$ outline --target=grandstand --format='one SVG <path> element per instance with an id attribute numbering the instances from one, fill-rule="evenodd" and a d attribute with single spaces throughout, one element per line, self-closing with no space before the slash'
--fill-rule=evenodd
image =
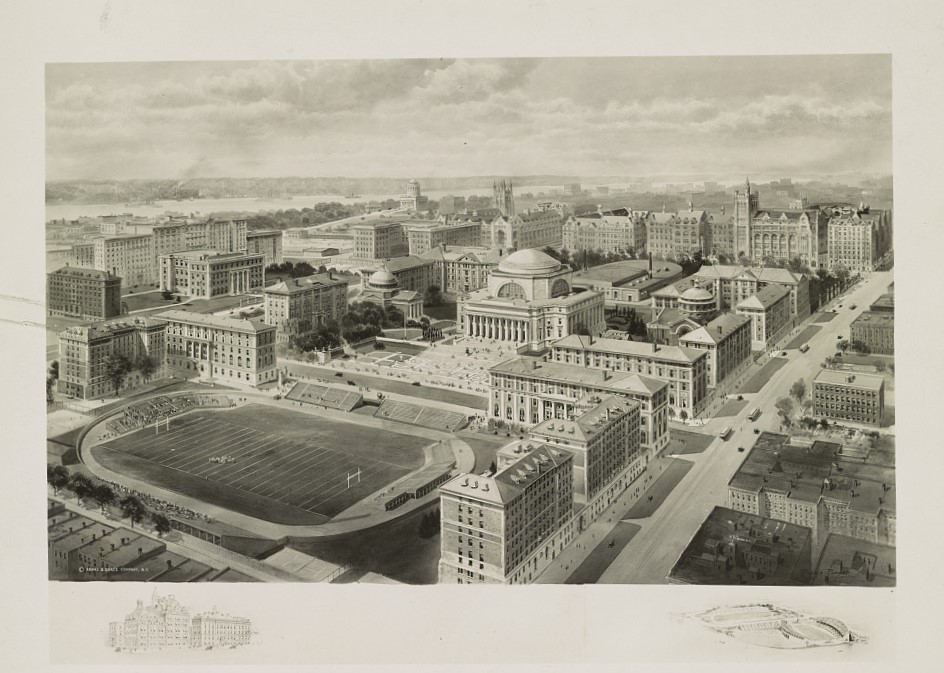
<path id="1" fill-rule="evenodd" d="M 391 420 L 412 425 L 449 432 L 454 432 L 464 427 L 468 420 L 465 414 L 408 402 L 386 399 L 373 415 L 384 420 Z"/>
<path id="2" fill-rule="evenodd" d="M 393 485 L 376 500 L 383 503 L 385 510 L 390 511 L 397 508 L 411 499 L 419 499 L 434 491 L 438 486 L 448 480 L 455 465 L 454 461 L 447 462 L 436 462 L 420 470 L 416 473 Z"/>
<path id="3" fill-rule="evenodd" d="M 342 567 L 316 558 L 290 548 L 285 547 L 264 560 L 265 563 L 292 574 L 307 582 L 321 582 L 330 581 L 340 575 L 343 571 Z"/>
<path id="4" fill-rule="evenodd" d="M 116 435 L 131 431 L 157 421 L 161 421 L 197 408 L 228 408 L 236 405 L 228 396 L 212 395 L 189 395 L 159 396 L 136 402 L 125 407 L 121 415 L 106 423 L 107 430 Z"/>
<path id="5" fill-rule="evenodd" d="M 362 405 L 363 396 L 358 393 L 299 381 L 286 396 L 287 399 L 317 406 L 349 412 Z"/>

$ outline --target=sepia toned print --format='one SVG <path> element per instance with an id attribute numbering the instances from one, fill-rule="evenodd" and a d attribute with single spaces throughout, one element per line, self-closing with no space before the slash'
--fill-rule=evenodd
<path id="1" fill-rule="evenodd" d="M 838 56 L 49 64 L 46 71 L 47 459 L 49 578 L 56 581 L 401 583 L 406 584 L 673 584 L 890 587 L 896 586 L 894 282 L 890 56 Z M 777 636 L 792 639 L 797 628 L 818 646 L 836 626 L 798 616 Z M 870 87 L 860 87 L 850 73 L 868 73 Z"/>

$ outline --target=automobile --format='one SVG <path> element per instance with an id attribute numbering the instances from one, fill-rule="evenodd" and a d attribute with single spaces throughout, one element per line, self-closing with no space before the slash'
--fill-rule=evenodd
<path id="1" fill-rule="evenodd" d="M 753 434 L 760 434 L 761 430 L 758 428 L 754 428 L 753 432 L 755 433 Z"/>
<path id="2" fill-rule="evenodd" d="M 787 357 L 788 355 L 787 351 L 783 351 L 781 354 L 782 357 Z"/>
<path id="3" fill-rule="evenodd" d="M 837 340 L 841 340 L 843 338 L 842 335 L 837 335 Z"/>
<path id="4" fill-rule="evenodd" d="M 743 452 L 745 451 L 744 447 L 738 447 L 738 452 Z"/>
<path id="5" fill-rule="evenodd" d="M 842 308 L 843 305 L 839 304 L 837 308 Z"/>
<path id="6" fill-rule="evenodd" d="M 840 358 L 844 355 L 843 354 L 840 350 L 839 352 L 836 352 L 834 357 L 839 358 Z"/>
<path id="7" fill-rule="evenodd" d="M 855 310 L 857 307 L 858 306 L 854 304 L 850 306 L 850 310 Z"/>

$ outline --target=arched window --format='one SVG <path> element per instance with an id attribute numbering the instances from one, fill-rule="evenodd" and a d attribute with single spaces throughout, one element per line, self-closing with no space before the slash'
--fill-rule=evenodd
<path id="1" fill-rule="evenodd" d="M 501 286 L 498 291 L 498 297 L 502 298 L 521 299 L 525 299 L 526 297 L 525 290 L 518 283 L 510 282 Z"/>
<path id="2" fill-rule="evenodd" d="M 553 297 L 557 297 L 566 295 L 570 292 L 570 288 L 566 280 L 562 279 L 558 279 L 553 283 L 551 295 Z"/>

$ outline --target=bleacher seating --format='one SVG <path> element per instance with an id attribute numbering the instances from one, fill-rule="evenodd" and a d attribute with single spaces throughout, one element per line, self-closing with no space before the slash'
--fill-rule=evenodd
<path id="1" fill-rule="evenodd" d="M 286 547 L 265 559 L 265 563 L 297 576 L 304 581 L 313 582 L 331 581 L 341 573 L 341 567 Z"/>
<path id="2" fill-rule="evenodd" d="M 228 396 L 212 395 L 189 394 L 176 396 L 159 396 L 133 403 L 124 408 L 122 415 L 106 423 L 107 430 L 115 434 L 120 434 L 141 428 L 151 423 L 169 418 L 197 408 L 226 408 L 234 405 L 233 401 Z"/>
<path id="3" fill-rule="evenodd" d="M 461 413 L 418 404 L 388 399 L 383 402 L 374 414 L 375 417 L 385 420 L 390 420 L 432 429 L 454 432 L 463 427 L 468 420 L 467 416 Z"/>
<path id="4" fill-rule="evenodd" d="M 331 409 L 335 409 L 348 412 L 360 406 L 364 398 L 360 393 L 307 383 L 298 382 L 286 396 L 287 399 Z"/>

